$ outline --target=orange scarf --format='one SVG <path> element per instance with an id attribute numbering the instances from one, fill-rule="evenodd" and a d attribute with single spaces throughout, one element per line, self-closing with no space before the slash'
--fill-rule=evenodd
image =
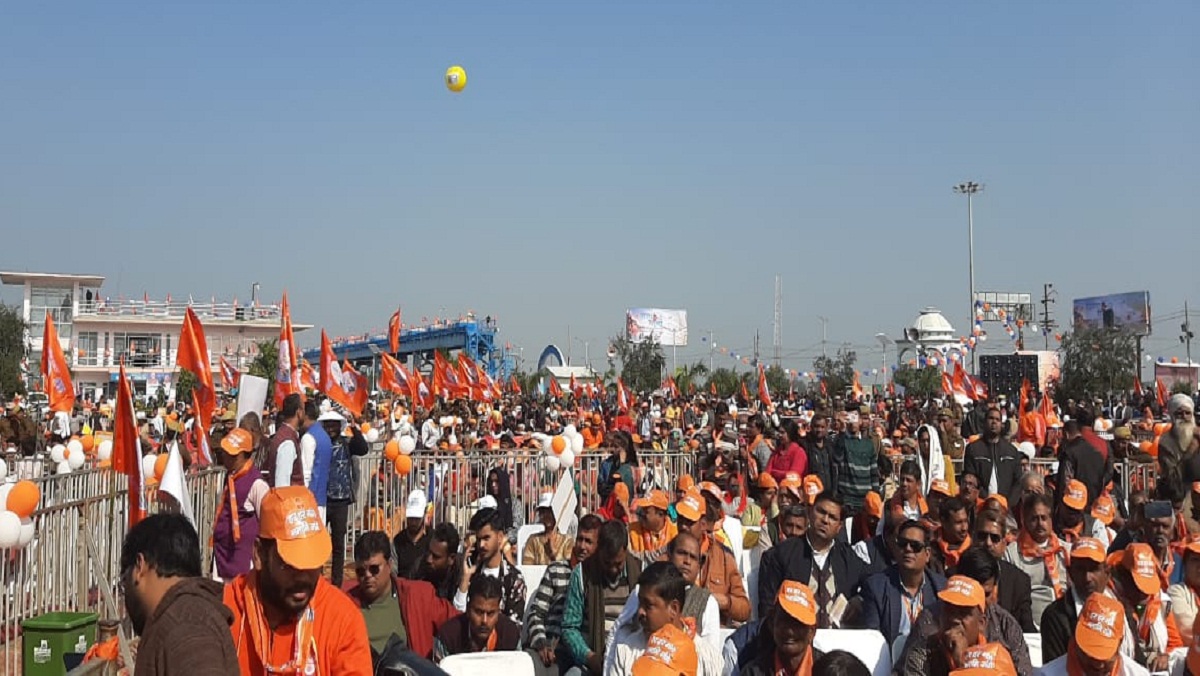
<path id="1" fill-rule="evenodd" d="M 812 676 L 813 661 L 811 644 L 801 662 L 796 672 L 789 672 L 786 667 L 780 660 L 777 653 L 774 657 L 774 676 Z"/>
<path id="2" fill-rule="evenodd" d="M 1058 554 L 1063 553 L 1065 558 L 1066 551 L 1057 537 L 1053 533 L 1050 535 L 1048 547 L 1043 552 L 1027 532 L 1022 531 L 1018 538 L 1018 545 L 1021 556 L 1030 559 L 1042 558 L 1045 566 L 1049 583 L 1053 588 L 1057 598 L 1061 598 L 1065 590 L 1065 584 L 1059 581 L 1059 569 Z"/>
<path id="3" fill-rule="evenodd" d="M 1149 640 L 1151 631 L 1154 624 L 1158 618 L 1161 611 L 1162 602 L 1160 595 L 1151 595 L 1148 599 L 1141 618 L 1139 618 L 1138 631 L 1139 641 L 1144 644 Z M 1158 646 L 1162 651 L 1166 653 L 1166 646 Z"/>
<path id="4" fill-rule="evenodd" d="M 1078 647 L 1073 638 L 1067 653 L 1067 664 L 1066 664 L 1068 676 L 1084 676 L 1084 672 L 1079 660 L 1077 653 Z M 1109 676 L 1116 676 L 1121 673 L 1123 656 L 1118 653 L 1112 670 Z"/>
<path id="5" fill-rule="evenodd" d="M 668 544 L 668 530 L 665 526 L 659 533 L 652 533 L 648 531 L 643 531 L 641 536 L 642 542 L 642 551 L 647 552 L 654 552 L 664 547 Z"/>
<path id="6" fill-rule="evenodd" d="M 315 614 L 310 603 L 297 620 L 294 635 L 294 648 L 292 660 L 285 665 L 277 666 L 270 663 L 273 653 L 273 643 L 276 636 L 269 624 L 259 598 L 258 573 L 253 571 L 247 576 L 244 597 L 245 607 L 238 639 L 237 651 L 241 653 L 241 639 L 248 629 L 253 647 L 268 674 L 303 674 L 310 655 L 315 664 L 317 653 L 314 631 L 314 620 Z M 320 673 L 315 668 L 312 673 Z"/>
<path id="7" fill-rule="evenodd" d="M 226 492 L 228 496 L 228 506 L 231 512 L 231 517 L 234 542 L 240 541 L 240 528 L 236 497 L 235 481 L 249 472 L 253 467 L 253 463 L 248 461 L 242 468 L 231 474 L 227 474 L 227 483 Z M 219 521 L 225 508 L 225 501 L 219 501 L 217 507 L 217 512 L 214 520 L 214 524 Z M 210 547 L 212 543 L 212 538 L 210 538 Z"/>
<path id="8" fill-rule="evenodd" d="M 1083 523 L 1082 521 L 1073 528 L 1063 528 L 1063 539 L 1069 544 L 1071 544 L 1078 540 L 1082 535 Z"/>
<path id="9" fill-rule="evenodd" d="M 961 556 L 971 545 L 971 537 L 968 535 L 956 550 L 950 550 L 945 542 L 939 539 L 937 543 L 942 553 L 944 563 L 947 570 L 956 567 Z"/>

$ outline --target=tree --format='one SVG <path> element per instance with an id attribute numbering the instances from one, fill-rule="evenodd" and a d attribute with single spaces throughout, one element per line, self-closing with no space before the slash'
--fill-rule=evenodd
<path id="1" fill-rule="evenodd" d="M 786 373 L 782 367 L 773 365 L 765 370 L 765 375 L 769 391 L 773 400 L 777 402 L 786 397 L 786 394 L 789 389 L 789 379 Z"/>
<path id="2" fill-rule="evenodd" d="M 186 369 L 179 369 L 175 378 L 176 386 L 175 401 L 187 404 L 191 404 L 192 400 L 191 395 L 192 391 L 198 382 L 198 380 L 192 372 Z"/>
<path id="3" fill-rule="evenodd" d="M 661 383 L 665 359 L 660 345 L 652 340 L 637 342 L 632 341 L 626 336 L 618 336 L 609 341 L 616 353 L 615 360 L 621 363 L 620 375 L 625 385 L 634 392 L 647 392 L 658 388 Z"/>
<path id="4" fill-rule="evenodd" d="M 896 385 L 904 388 L 905 394 L 917 397 L 925 397 L 938 394 L 942 389 L 942 372 L 939 368 L 932 366 L 921 368 L 904 365 L 894 372 L 893 379 Z"/>
<path id="5" fill-rule="evenodd" d="M 837 353 L 834 357 L 823 356 L 815 358 L 813 362 L 814 369 L 825 386 L 829 396 L 836 396 L 843 395 L 853 382 L 857 356 L 855 351 L 842 348 Z"/>
<path id="6" fill-rule="evenodd" d="M 1185 394 L 1191 396 L 1195 391 L 1194 384 L 1189 381 L 1176 380 L 1170 389 L 1172 395 L 1175 394 Z"/>
<path id="7" fill-rule="evenodd" d="M 14 394 L 24 394 L 26 390 L 20 362 L 26 357 L 25 335 L 28 328 L 21 313 L 16 307 L 0 304 L 0 396 L 6 400 Z"/>
<path id="8" fill-rule="evenodd" d="M 694 385 L 695 391 L 700 391 L 706 384 L 706 377 L 709 372 L 707 365 L 699 361 L 693 364 L 678 367 L 674 376 L 676 385 L 682 395 L 686 396 Z"/>
<path id="9" fill-rule="evenodd" d="M 1114 329 L 1097 328 L 1078 330 L 1064 335 L 1060 348 L 1062 356 L 1061 377 L 1055 393 L 1057 399 L 1062 402 L 1072 398 L 1078 400 L 1091 396 L 1113 392 L 1130 390 L 1137 375 L 1137 359 L 1135 337 L 1130 333 Z"/>
<path id="10" fill-rule="evenodd" d="M 740 380 L 736 372 L 726 367 L 718 367 L 709 376 L 704 385 L 705 393 L 710 393 L 712 385 L 716 384 L 717 396 L 722 398 L 726 398 L 732 395 L 737 391 L 740 391 Z"/>
<path id="11" fill-rule="evenodd" d="M 256 355 L 248 369 L 248 374 L 264 378 L 268 381 L 267 401 L 273 401 L 274 383 L 279 365 L 279 357 L 277 341 L 273 339 L 258 342 Z"/>

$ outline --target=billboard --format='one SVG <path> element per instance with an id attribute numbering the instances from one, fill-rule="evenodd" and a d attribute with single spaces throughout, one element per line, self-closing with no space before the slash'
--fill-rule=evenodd
<path id="1" fill-rule="evenodd" d="M 676 310 L 652 308 L 636 308 L 627 310 L 626 316 L 627 336 L 632 342 L 641 342 L 652 340 L 661 346 L 686 346 L 688 338 L 686 310 Z"/>
<path id="2" fill-rule="evenodd" d="M 1148 290 L 1110 295 L 1075 299 L 1073 303 L 1073 326 L 1076 330 L 1101 328 L 1118 329 L 1131 332 L 1136 335 L 1149 335 L 1151 327 L 1151 310 Z"/>

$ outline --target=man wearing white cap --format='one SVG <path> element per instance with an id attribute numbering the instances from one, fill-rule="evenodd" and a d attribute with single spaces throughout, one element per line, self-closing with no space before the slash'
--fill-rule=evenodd
<path id="1" fill-rule="evenodd" d="M 420 579 L 418 568 L 428 548 L 431 537 L 426 521 L 427 501 L 426 495 L 422 490 L 414 489 L 408 495 L 405 508 L 405 528 L 396 534 L 393 541 L 396 555 L 396 573 L 399 578 Z"/>
<path id="2" fill-rule="evenodd" d="M 543 527 L 543 532 L 532 536 L 526 542 L 520 562 L 524 565 L 548 565 L 556 561 L 567 561 L 575 544 L 573 540 L 559 532 L 553 506 L 554 492 L 546 492 L 541 494 L 536 510 L 536 518 Z"/>
<path id="3" fill-rule="evenodd" d="M 1195 405 L 1191 397 L 1185 394 L 1174 394 L 1167 403 L 1168 411 L 1173 425 L 1158 439 L 1160 474 L 1157 498 L 1179 503 L 1189 497 L 1190 485 L 1200 479 L 1200 441 L 1196 439 Z M 1189 511 L 1185 506 L 1184 513 L 1188 515 Z"/>

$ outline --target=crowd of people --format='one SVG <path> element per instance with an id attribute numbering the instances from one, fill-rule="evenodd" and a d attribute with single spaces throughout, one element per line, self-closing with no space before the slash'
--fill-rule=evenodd
<path id="1" fill-rule="evenodd" d="M 360 420 L 292 394 L 266 416 L 222 414 L 213 432 L 216 460 L 228 473 L 213 532 L 197 534 L 189 520 L 168 513 L 149 517 L 131 530 L 122 549 L 121 586 L 140 643 L 136 666 L 156 674 L 186 667 L 221 673 L 368 673 L 440 662 L 463 653 L 526 651 L 540 676 L 687 674 L 700 676 L 871 673 L 855 656 L 814 647 L 818 629 L 869 629 L 880 633 L 896 675 L 1035 674 L 1027 635 L 1040 634 L 1040 674 L 1200 673 L 1200 633 L 1193 630 L 1200 584 L 1200 465 L 1192 398 L 1177 394 L 1151 422 L 1124 413 L 1129 403 L 980 401 L 969 407 L 936 400 L 808 400 L 791 394 L 778 404 L 655 394 L 620 409 L 610 400 L 516 398 L 494 406 L 455 400 L 428 411 L 381 404 Z M 588 450 L 608 454 L 592 484 L 576 485 L 600 506 L 562 514 L 549 484 L 534 504 L 514 506 L 503 459 L 497 461 L 464 528 L 432 519 L 434 495 L 415 487 L 402 500 L 403 523 L 395 532 L 368 530 L 354 539 L 350 566 L 343 543 L 358 481 L 356 458 L 368 454 L 365 430 L 373 426 L 388 440 L 411 436 L 418 454 L 543 446 L 568 425 L 577 426 Z M 144 421 L 148 443 L 189 445 L 187 412 L 166 410 Z M 688 453 L 694 469 L 664 486 L 637 457 L 655 449 Z M 1143 462 L 1156 467 L 1152 480 L 1140 486 L 1115 469 Z M 515 531 L 526 509 L 543 530 L 518 547 Z M 1133 440 L 1143 424 L 1157 430 L 1152 454 Z M 199 537 L 212 538 L 212 568 L 200 563 Z M 524 579 L 530 565 L 545 567 L 539 579 Z M 152 418 L 167 418 L 161 434 Z"/>

